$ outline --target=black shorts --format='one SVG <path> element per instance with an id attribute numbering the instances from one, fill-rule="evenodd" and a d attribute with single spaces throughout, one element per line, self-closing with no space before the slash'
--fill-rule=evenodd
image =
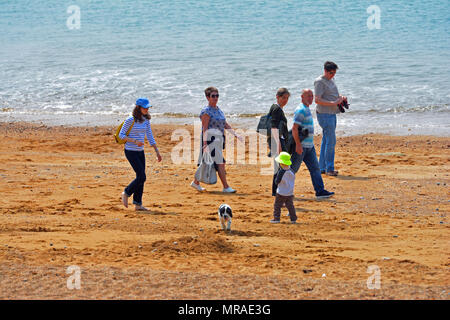
<path id="1" fill-rule="evenodd" d="M 223 136 L 222 150 L 220 150 L 218 151 L 222 154 L 218 155 L 220 157 L 219 159 L 215 159 L 215 160 L 219 160 L 218 162 L 214 161 L 214 165 L 217 172 L 218 169 L 217 162 L 220 164 L 225 164 L 226 162 L 225 158 L 223 156 L 223 152 L 221 151 L 225 149 L 225 139 Z M 203 156 L 203 139 L 201 139 L 201 146 L 199 158 L 197 165 L 198 167 L 200 164 L 200 162 Z M 216 157 L 216 148 L 214 148 L 211 152 L 211 156 L 213 159 Z M 210 145 L 215 139 L 215 138 L 213 135 L 210 141 L 207 141 L 207 145 Z M 222 162 L 220 162 L 220 160 L 221 157 Z"/>

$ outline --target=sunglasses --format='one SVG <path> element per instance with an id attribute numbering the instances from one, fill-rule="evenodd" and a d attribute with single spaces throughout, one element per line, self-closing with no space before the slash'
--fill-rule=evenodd
<path id="1" fill-rule="evenodd" d="M 213 98 L 219 98 L 219 94 L 211 94 L 210 97 Z"/>

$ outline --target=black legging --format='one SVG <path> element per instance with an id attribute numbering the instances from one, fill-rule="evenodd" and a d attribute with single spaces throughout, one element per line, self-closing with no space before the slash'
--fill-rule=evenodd
<path id="1" fill-rule="evenodd" d="M 146 180 L 145 167 L 145 156 L 144 151 L 131 151 L 125 149 L 125 155 L 132 167 L 136 173 L 136 178 L 125 188 L 125 192 L 127 196 L 133 195 L 133 204 L 142 205 L 142 199 L 144 184 Z"/>

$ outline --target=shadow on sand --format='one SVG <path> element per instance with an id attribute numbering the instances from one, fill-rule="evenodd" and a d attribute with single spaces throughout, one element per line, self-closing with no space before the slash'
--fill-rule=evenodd
<path id="1" fill-rule="evenodd" d="M 372 178 L 366 177 L 351 176 L 339 175 L 334 178 L 336 178 L 342 180 L 348 180 L 363 181 L 371 179 Z"/>
<path id="2" fill-rule="evenodd" d="M 136 211 L 135 210 L 136 214 L 155 215 L 178 215 L 177 213 L 173 212 L 166 212 L 151 210 L 147 210 L 149 211 Z"/>
<path id="3" fill-rule="evenodd" d="M 250 194 L 244 193 L 238 193 L 240 192 L 232 193 L 226 193 L 219 191 L 207 191 L 204 193 L 219 195 L 230 196 L 234 195 L 241 196 L 247 196 Z"/>
<path id="4" fill-rule="evenodd" d="M 250 237 L 255 237 L 262 236 L 262 233 L 255 232 L 251 231 L 247 231 L 233 230 L 233 229 L 230 231 L 223 230 L 220 228 L 215 233 L 220 234 L 218 233 L 223 233 L 227 235 L 233 236 Z"/>

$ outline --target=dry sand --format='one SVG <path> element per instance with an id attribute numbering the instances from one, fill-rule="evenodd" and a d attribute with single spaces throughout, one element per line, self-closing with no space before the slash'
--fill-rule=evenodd
<path id="1" fill-rule="evenodd" d="M 153 131 L 165 161 L 158 163 L 153 153 L 147 155 L 147 176 L 143 203 L 152 211 L 138 214 L 131 207 L 126 209 L 121 205 L 120 192 L 135 176 L 123 153 L 123 146 L 113 143 L 112 128 L 87 128 L 53 127 L 23 123 L 0 123 L 0 295 L 0 299 L 281 299 L 450 299 L 449 254 L 450 235 L 447 215 L 450 211 L 450 139 L 416 135 L 404 137 L 371 135 L 338 138 L 336 150 L 336 168 L 341 174 L 337 177 L 323 176 L 326 188 L 337 193 L 332 199 L 316 201 L 308 172 L 303 163 L 296 177 L 295 202 L 300 224 L 290 225 L 284 207 L 281 224 L 273 225 L 268 222 L 272 218 L 271 175 L 260 175 L 260 165 L 227 164 L 228 180 L 237 193 L 231 195 L 221 194 L 222 185 L 207 186 L 208 192 L 200 193 L 189 187 L 197 165 L 172 165 L 169 154 L 176 143 L 169 140 L 176 126 L 154 124 Z M 231 234 L 220 231 L 216 208 L 222 203 L 227 203 L 235 210 Z M 68 290 L 66 268 L 73 265 L 81 268 L 81 289 Z M 368 289 L 368 266 L 379 266 L 381 289 Z M 320 137 L 314 137 L 318 152 Z M 146 152 L 154 150 L 146 144 Z"/>

